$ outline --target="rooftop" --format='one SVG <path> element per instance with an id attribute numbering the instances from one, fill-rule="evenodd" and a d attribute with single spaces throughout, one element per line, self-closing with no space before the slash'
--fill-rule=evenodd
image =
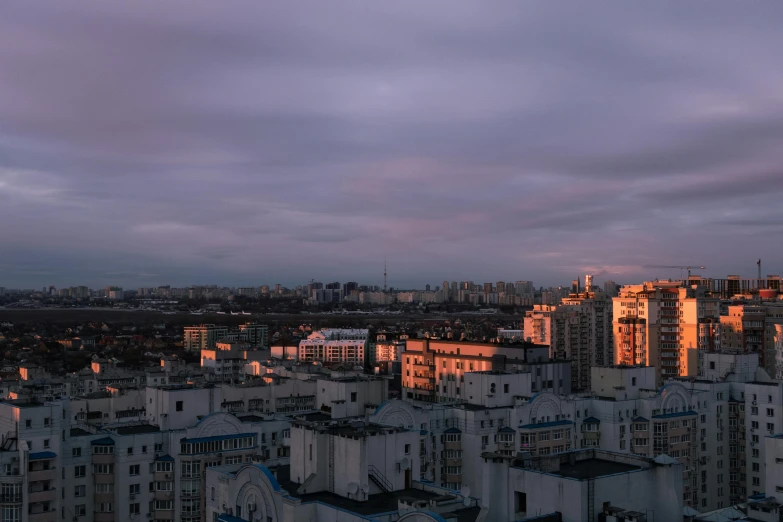
<path id="1" fill-rule="evenodd" d="M 301 484 L 291 481 L 289 466 L 282 466 L 271 470 L 282 488 L 286 490 L 290 496 L 300 499 L 304 502 L 320 502 L 365 516 L 398 511 L 398 500 L 408 500 L 412 501 L 421 500 L 427 501 L 432 500 L 446 500 L 454 497 L 440 495 L 413 488 L 393 492 L 385 494 L 370 495 L 367 501 L 359 501 L 348 499 L 332 493 L 326 492 L 303 494 L 295 493 Z M 459 522 L 474 522 L 481 508 L 475 507 L 460 510 L 453 512 Z"/>
<path id="2" fill-rule="evenodd" d="M 297 420 L 292 423 L 293 426 L 320 432 L 327 432 L 334 435 L 345 437 L 363 437 L 382 434 L 403 432 L 408 430 L 401 428 L 369 423 L 359 420 L 351 422 L 330 423 L 312 422 Z"/>
<path id="3" fill-rule="evenodd" d="M 132 435 L 150 433 L 155 433 L 160 432 L 160 427 L 148 424 L 140 424 L 138 425 L 125 426 L 121 426 L 111 429 L 120 435 Z"/>
<path id="4" fill-rule="evenodd" d="M 559 470 L 552 473 L 567 478 L 573 478 L 581 480 L 585 480 L 634 471 L 642 469 L 641 467 L 615 461 L 611 461 L 598 458 L 592 458 L 562 465 Z"/>

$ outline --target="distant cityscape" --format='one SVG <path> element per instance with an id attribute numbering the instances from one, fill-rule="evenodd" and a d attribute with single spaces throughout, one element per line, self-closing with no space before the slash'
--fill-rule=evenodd
<path id="1" fill-rule="evenodd" d="M 293 289 L 276 287 L 223 288 L 215 286 L 141 288 L 3 290 L 0 314 L 2 449 L 0 453 L 0 503 L 21 522 L 87 521 L 104 522 L 140 517 L 162 522 L 345 520 L 534 520 L 538 521 L 779 520 L 780 506 L 765 495 L 783 485 L 783 299 L 780 277 L 656 280 L 622 286 L 587 275 L 566 287 L 536 289 L 531 281 L 484 283 L 448 282 L 418 291 L 316 281 Z"/>

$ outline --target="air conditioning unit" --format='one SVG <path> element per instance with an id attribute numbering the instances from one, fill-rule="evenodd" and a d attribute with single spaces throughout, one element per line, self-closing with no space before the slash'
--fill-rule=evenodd
<path id="1" fill-rule="evenodd" d="M 755 400 L 753 400 L 752 403 L 753 406 L 756 406 L 757 405 L 757 401 Z"/>

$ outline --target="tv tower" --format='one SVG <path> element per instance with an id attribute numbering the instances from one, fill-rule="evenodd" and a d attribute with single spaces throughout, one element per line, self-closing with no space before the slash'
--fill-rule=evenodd
<path id="1" fill-rule="evenodd" d="M 383 292 L 386 293 L 387 291 L 387 270 L 386 257 L 384 260 L 384 283 Z"/>

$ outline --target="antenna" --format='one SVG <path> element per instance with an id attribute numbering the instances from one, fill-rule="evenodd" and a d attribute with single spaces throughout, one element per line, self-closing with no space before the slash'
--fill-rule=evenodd
<path id="1" fill-rule="evenodd" d="M 761 265 L 761 260 L 760 258 L 757 262 L 758 275 L 758 279 L 761 280 L 761 272 L 762 274 Z"/>
<path id="2" fill-rule="evenodd" d="M 383 290 L 385 294 L 387 291 L 387 270 L 386 257 L 384 260 L 384 286 Z"/>

